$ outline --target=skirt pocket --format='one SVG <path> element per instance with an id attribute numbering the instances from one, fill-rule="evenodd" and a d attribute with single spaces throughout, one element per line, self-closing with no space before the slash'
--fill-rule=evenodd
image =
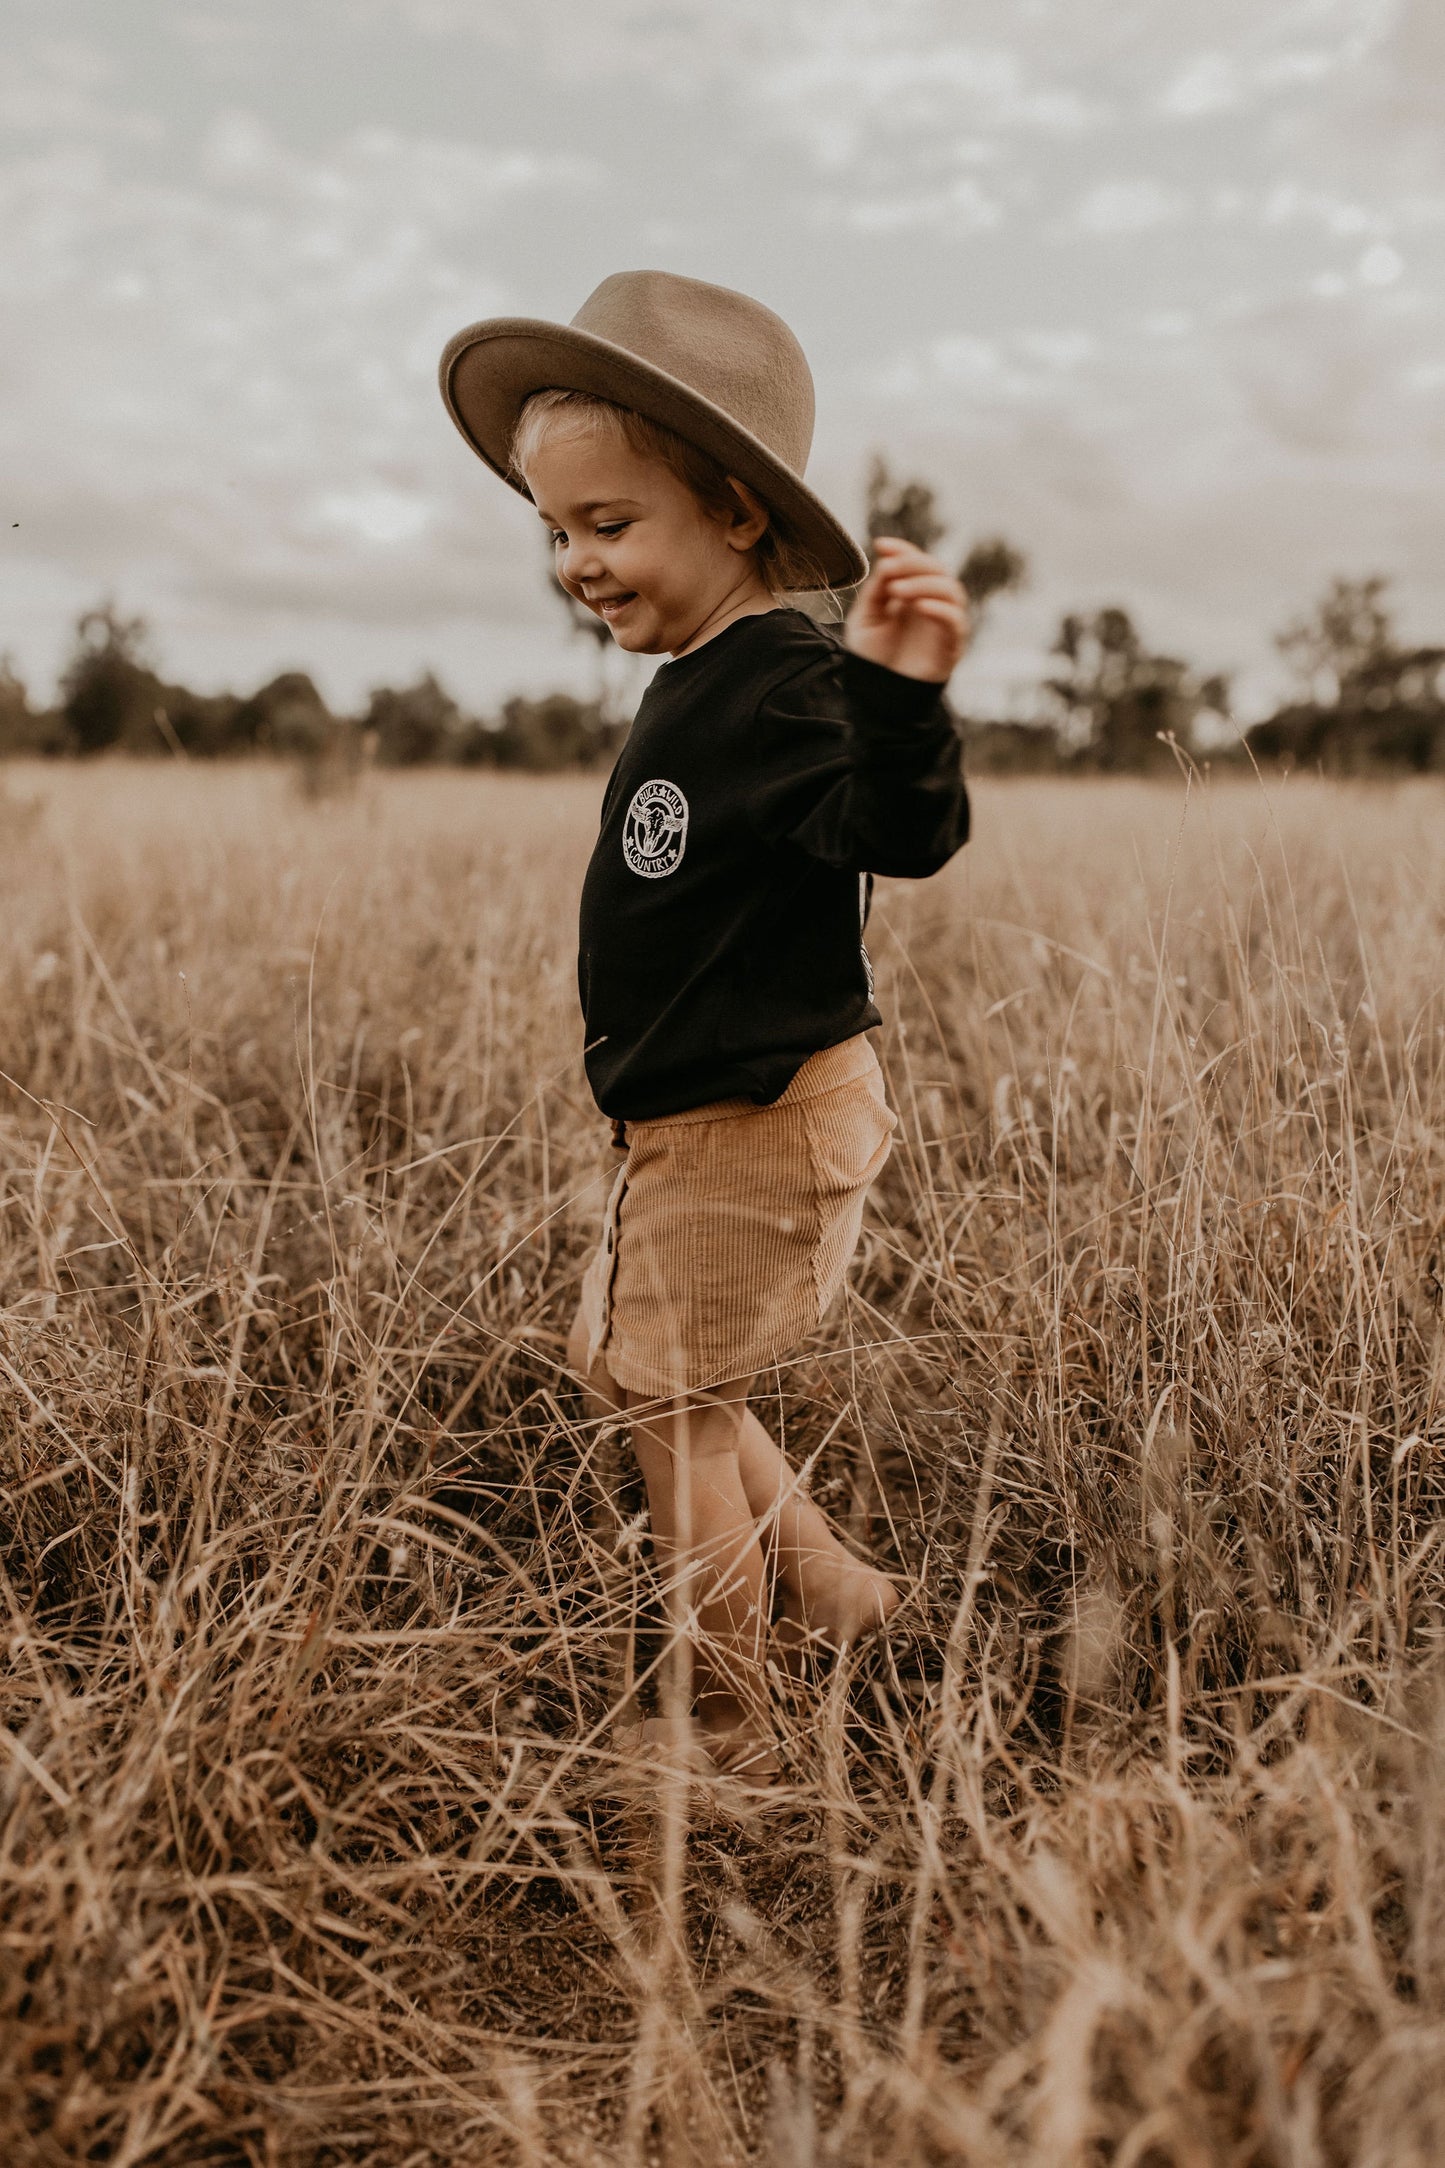
<path id="1" fill-rule="evenodd" d="M 804 1103 L 819 1211 L 814 1267 L 819 1321 L 823 1318 L 840 1291 L 860 1236 L 867 1193 L 887 1162 L 899 1120 L 884 1098 L 880 1073 L 878 1079 L 862 1078 Z"/>

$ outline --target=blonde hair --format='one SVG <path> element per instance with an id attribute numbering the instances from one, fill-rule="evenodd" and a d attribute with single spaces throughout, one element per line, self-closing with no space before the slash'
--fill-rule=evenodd
<path id="1" fill-rule="evenodd" d="M 710 512 L 729 514 L 746 507 L 724 465 L 673 430 L 632 409 L 584 391 L 550 388 L 533 393 L 523 404 L 512 440 L 510 459 L 513 478 L 525 489 L 524 465 L 558 427 L 576 425 L 598 437 L 612 437 L 639 455 L 659 458 Z M 828 575 L 813 553 L 793 537 L 769 506 L 768 524 L 753 551 L 759 574 L 772 594 L 782 596 L 828 588 Z"/>

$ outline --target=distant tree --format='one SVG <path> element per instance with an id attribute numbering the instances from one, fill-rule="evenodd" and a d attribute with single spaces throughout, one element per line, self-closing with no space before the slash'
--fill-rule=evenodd
<path id="1" fill-rule="evenodd" d="M 570 694 L 558 693 L 538 699 L 512 698 L 503 705 L 501 727 L 492 732 L 492 757 L 498 766 L 553 773 L 570 767 L 591 768 L 612 756 L 624 734 L 624 726 L 610 720 L 597 702 L 582 702 Z"/>
<path id="2" fill-rule="evenodd" d="M 934 488 L 919 479 L 899 480 L 892 473 L 883 457 L 876 454 L 871 462 L 867 482 L 865 526 L 869 544 L 886 535 L 897 536 L 926 551 L 931 551 L 947 527 L 939 512 Z"/>
<path id="3" fill-rule="evenodd" d="M 1279 634 L 1276 645 L 1294 668 L 1298 697 L 1247 733 L 1250 750 L 1263 759 L 1289 759 L 1338 773 L 1366 772 L 1372 769 L 1445 770 L 1445 647 L 1401 645 L 1385 598 L 1388 583 L 1378 574 L 1361 580 L 1334 579 L 1314 610 Z"/>
<path id="4" fill-rule="evenodd" d="M 202 757 L 220 757 L 251 749 L 237 733 L 236 719 L 242 705 L 236 695 L 224 692 L 213 695 L 198 694 L 185 686 L 161 685 L 151 718 L 155 731 L 138 750 Z"/>
<path id="5" fill-rule="evenodd" d="M 958 569 L 958 577 L 969 599 L 975 623 L 979 622 L 992 599 L 999 594 L 1015 590 L 1024 584 L 1028 570 L 1026 557 L 1003 537 L 995 536 L 980 540 L 970 548 Z"/>
<path id="6" fill-rule="evenodd" d="M 15 668 L 12 657 L 7 653 L 0 656 L 0 758 L 42 750 L 42 719 L 31 710 L 26 685 Z"/>
<path id="7" fill-rule="evenodd" d="M 238 705 L 233 722 L 234 741 L 245 749 L 311 757 L 323 753 L 339 729 L 355 729 L 333 718 L 309 674 L 299 671 L 282 672 Z"/>
<path id="8" fill-rule="evenodd" d="M 564 607 L 570 631 L 591 645 L 595 662 L 596 702 L 599 712 L 610 721 L 613 717 L 616 700 L 612 670 L 616 647 L 609 625 L 583 602 L 569 592 L 558 577 L 554 559 L 549 565 L 549 583 L 551 591 Z"/>
<path id="9" fill-rule="evenodd" d="M 1014 721 L 984 720 L 969 722 L 967 730 L 967 764 L 970 774 L 1014 774 L 1056 772 L 1065 764 L 1058 732 L 1038 724 Z"/>
<path id="10" fill-rule="evenodd" d="M 1350 703 L 1364 677 L 1397 652 L 1393 621 L 1383 601 L 1388 582 L 1377 574 L 1359 581 L 1335 578 L 1313 611 L 1278 634 L 1275 645 L 1293 667 L 1305 699 L 1323 707 Z"/>
<path id="11" fill-rule="evenodd" d="M 1067 614 L 1051 649 L 1061 666 L 1045 685 L 1059 706 L 1062 745 L 1079 763 L 1116 772 L 1163 766 L 1171 757 L 1160 739 L 1172 736 L 1187 747 L 1198 717 L 1206 711 L 1228 714 L 1229 688 L 1224 676 L 1198 677 L 1184 661 L 1149 652 L 1127 611 L 1113 606 L 1087 615 Z"/>
<path id="12" fill-rule="evenodd" d="M 457 704 L 429 671 L 412 686 L 404 689 L 378 688 L 372 691 L 362 727 L 375 735 L 376 756 L 379 764 L 391 766 L 419 765 L 443 760 L 456 752 L 464 725 Z"/>
<path id="13" fill-rule="evenodd" d="M 497 754 L 500 729 L 497 725 L 477 718 L 464 720 L 451 745 L 450 757 L 457 765 L 465 767 L 490 767 L 498 765 Z"/>
<path id="14" fill-rule="evenodd" d="M 29 703 L 27 689 L 15 666 L 13 656 L 7 651 L 0 655 L 0 723 L 8 721 L 11 716 L 29 714 Z"/>
<path id="15" fill-rule="evenodd" d="M 350 790 L 358 779 L 362 758 L 362 733 L 354 721 L 332 715 L 307 672 L 282 672 L 236 708 L 235 735 L 240 744 L 293 759 L 300 787 L 307 798 L 320 799 Z"/>
<path id="16" fill-rule="evenodd" d="M 549 566 L 549 587 L 563 607 L 571 631 L 589 640 L 600 649 L 612 646 L 611 630 L 604 620 L 565 587 L 558 575 L 553 561 Z"/>
<path id="17" fill-rule="evenodd" d="M 61 709 L 77 750 L 88 755 L 119 745 L 123 740 L 154 736 L 153 716 L 161 686 L 147 659 L 148 628 L 143 617 L 123 618 L 110 601 L 83 614 L 77 622 L 75 650 L 61 677 Z"/>

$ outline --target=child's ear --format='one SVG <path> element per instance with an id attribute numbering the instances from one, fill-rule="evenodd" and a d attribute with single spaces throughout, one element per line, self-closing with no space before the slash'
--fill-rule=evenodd
<path id="1" fill-rule="evenodd" d="M 760 499 L 744 484 L 735 477 L 728 476 L 728 487 L 735 501 L 729 520 L 727 540 L 738 551 L 754 548 L 770 524 L 770 515 Z"/>

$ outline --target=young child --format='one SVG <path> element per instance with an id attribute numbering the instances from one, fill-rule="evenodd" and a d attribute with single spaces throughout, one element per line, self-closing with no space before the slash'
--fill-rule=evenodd
<path id="1" fill-rule="evenodd" d="M 968 641 L 965 596 L 939 563 L 900 539 L 879 539 L 873 568 L 802 478 L 812 433 L 813 387 L 803 352 L 782 320 L 747 296 L 666 273 L 610 277 L 568 325 L 494 318 L 453 337 L 442 358 L 442 391 L 456 424 L 484 461 L 533 500 L 554 544 L 557 578 L 631 652 L 663 656 L 609 783 L 581 902 L 579 977 L 590 1087 L 624 1154 L 568 1351 L 573 1368 L 609 1406 L 625 1410 L 649 1497 L 654 1545 L 694 1639 L 695 1720 L 714 1762 L 763 1781 L 775 1770 L 766 1687 L 772 1584 L 781 1584 L 780 1644 L 839 1647 L 882 1625 L 900 1600 L 897 1584 L 847 1551 L 793 1477 L 748 1396 L 812 1332 L 840 1287 L 895 1126 L 868 1031 L 880 1023 L 863 936 L 873 873 L 922 878 L 943 865 L 968 834 L 959 740 L 942 692 Z M 784 597 L 861 583 L 840 642 Z"/>

